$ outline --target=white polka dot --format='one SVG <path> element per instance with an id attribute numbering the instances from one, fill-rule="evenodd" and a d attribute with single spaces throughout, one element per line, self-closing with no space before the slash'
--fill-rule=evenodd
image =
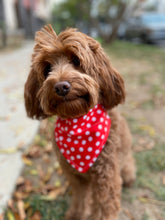
<path id="1" fill-rule="evenodd" d="M 100 153 L 100 150 L 96 150 L 95 153 L 98 154 Z"/>
<path id="2" fill-rule="evenodd" d="M 68 132 L 72 135 L 74 135 L 74 131 L 72 131 Z"/>
<path id="3" fill-rule="evenodd" d="M 86 144 L 86 140 L 82 140 L 81 144 L 82 142 L 82 145 L 84 145 Z"/>
<path id="4" fill-rule="evenodd" d="M 86 131 L 85 134 L 88 135 L 91 133 L 88 131 Z"/>
<path id="5" fill-rule="evenodd" d="M 56 138 L 56 142 L 58 142 L 58 138 Z"/>
<path id="6" fill-rule="evenodd" d="M 89 121 L 90 117 L 88 116 L 86 120 Z"/>
<path id="7" fill-rule="evenodd" d="M 89 128 L 91 127 L 91 124 L 89 123 L 87 123 L 86 127 Z"/>
<path id="8" fill-rule="evenodd" d="M 85 122 L 84 122 L 80 124 L 82 125 L 80 126 L 84 126 L 85 124 Z"/>
<path id="9" fill-rule="evenodd" d="M 85 163 L 81 161 L 79 164 L 82 166 L 86 165 L 85 164 Z"/>
<path id="10" fill-rule="evenodd" d="M 96 137 L 99 137 L 100 136 L 100 132 L 98 131 L 95 133 Z"/>
<path id="11" fill-rule="evenodd" d="M 67 158 L 67 162 L 70 163 L 70 160 L 68 159 Z"/>
<path id="12" fill-rule="evenodd" d="M 87 117 L 87 115 L 85 115 L 84 114 L 83 119 L 86 119 Z"/>
<path id="13" fill-rule="evenodd" d="M 67 142 L 71 142 L 71 138 L 67 138 Z"/>
<path id="14" fill-rule="evenodd" d="M 90 109 L 89 112 L 92 112 L 92 109 Z"/>
<path id="15" fill-rule="evenodd" d="M 60 149 L 61 153 L 64 153 L 64 149 L 62 148 Z"/>
<path id="16" fill-rule="evenodd" d="M 106 128 L 105 126 L 104 131 L 107 132 L 107 127 Z"/>
<path id="17" fill-rule="evenodd" d="M 100 142 L 98 140 L 95 145 L 98 146 L 100 145 Z"/>
<path id="18" fill-rule="evenodd" d="M 76 129 L 77 127 L 77 125 L 75 125 L 74 124 L 73 129 Z"/>
<path id="19" fill-rule="evenodd" d="M 75 148 L 73 147 L 71 147 L 71 151 L 74 152 L 75 150 Z"/>
<path id="20" fill-rule="evenodd" d="M 64 147 L 67 148 L 68 147 L 67 144 L 64 144 Z"/>
<path id="21" fill-rule="evenodd" d="M 94 112 L 93 112 L 89 115 L 93 116 L 94 114 Z"/>
<path id="22" fill-rule="evenodd" d="M 81 159 L 81 155 L 76 155 L 77 160 L 78 159 Z"/>
<path id="23" fill-rule="evenodd" d="M 96 117 L 92 117 L 92 121 L 95 122 L 97 120 Z"/>
<path id="24" fill-rule="evenodd" d="M 98 129 L 102 130 L 100 129 L 102 129 L 102 125 L 100 125 L 102 124 L 98 125 Z"/>
<path id="25" fill-rule="evenodd" d="M 105 122 L 106 126 L 108 123 L 107 119 Z"/>
<path id="26" fill-rule="evenodd" d="M 100 120 L 100 122 L 103 122 L 104 120 L 105 119 L 101 117 Z"/>
<path id="27" fill-rule="evenodd" d="M 87 160 L 89 160 L 91 158 L 88 154 L 85 158 Z"/>
<path id="28" fill-rule="evenodd" d="M 107 113 L 106 117 L 108 120 L 110 118 L 108 114 Z"/>
<path id="29" fill-rule="evenodd" d="M 60 145 L 62 145 L 62 142 L 59 142 Z"/>
<path id="30" fill-rule="evenodd" d="M 94 149 L 92 147 L 88 147 L 87 151 L 88 149 L 88 152 L 90 152 Z"/>
<path id="31" fill-rule="evenodd" d="M 83 152 L 84 150 L 83 146 L 82 148 L 81 146 L 79 149 L 80 152 Z"/>
<path id="32" fill-rule="evenodd" d="M 77 139 L 81 139 L 82 137 L 83 136 L 78 136 Z"/>
<path id="33" fill-rule="evenodd" d="M 73 123 L 77 123 L 78 119 L 73 119 Z"/>
<path id="34" fill-rule="evenodd" d="M 61 134 L 62 134 L 62 131 L 59 130 L 58 132 Z"/>
<path id="35" fill-rule="evenodd" d="M 94 163 L 89 163 L 89 167 L 91 167 L 93 164 Z"/>
<path id="36" fill-rule="evenodd" d="M 61 141 L 64 139 L 63 136 L 60 136 L 59 139 Z"/>
<path id="37" fill-rule="evenodd" d="M 94 162 L 98 159 L 96 158 L 97 157 L 93 158 L 93 162 Z"/>
<path id="38" fill-rule="evenodd" d="M 89 138 L 88 136 L 88 140 L 90 143 L 93 139 L 94 138 L 90 136 Z"/>
<path id="39" fill-rule="evenodd" d="M 65 152 L 68 154 L 70 154 L 70 151 L 68 150 Z"/>
<path id="40" fill-rule="evenodd" d="M 101 114 L 102 112 L 99 108 L 97 111 L 98 114 Z"/>
<path id="41" fill-rule="evenodd" d="M 75 168 L 75 165 L 74 164 L 70 165 L 74 168 Z"/>
<path id="42" fill-rule="evenodd" d="M 64 127 L 61 127 L 61 130 L 64 131 Z"/>
<path id="43" fill-rule="evenodd" d="M 76 132 L 81 133 L 82 131 L 82 129 L 80 128 L 76 130 L 78 131 Z"/>
<path id="44" fill-rule="evenodd" d="M 65 127 L 65 131 L 68 131 L 68 127 Z"/>
<path id="45" fill-rule="evenodd" d="M 70 157 L 71 160 L 75 160 L 75 157 L 73 156 Z"/>
<path id="46" fill-rule="evenodd" d="M 104 139 L 105 137 L 105 135 L 103 135 L 102 134 L 101 139 Z"/>
<path id="47" fill-rule="evenodd" d="M 78 170 L 80 172 L 84 171 L 83 170 L 83 168 L 79 167 Z"/>
<path id="48" fill-rule="evenodd" d="M 58 123 L 57 127 L 60 127 L 61 125 L 62 124 Z"/>
<path id="49" fill-rule="evenodd" d="M 74 144 L 78 144 L 80 142 L 78 140 L 74 140 Z"/>
<path id="50" fill-rule="evenodd" d="M 95 108 L 98 108 L 98 105 L 96 105 Z"/>

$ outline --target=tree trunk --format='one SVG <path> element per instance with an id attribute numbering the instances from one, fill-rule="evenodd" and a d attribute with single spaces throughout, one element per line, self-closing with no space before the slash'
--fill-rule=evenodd
<path id="1" fill-rule="evenodd" d="M 6 47 L 7 45 L 7 38 L 6 29 L 5 18 L 4 9 L 3 0 L 0 0 L 0 28 L 2 32 L 2 47 Z"/>

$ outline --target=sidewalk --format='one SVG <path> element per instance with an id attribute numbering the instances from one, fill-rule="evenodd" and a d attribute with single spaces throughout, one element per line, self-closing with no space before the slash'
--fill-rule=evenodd
<path id="1" fill-rule="evenodd" d="M 0 215 L 4 208 L 14 189 L 16 181 L 19 176 L 23 166 L 23 163 L 21 157 L 22 154 L 21 149 L 27 146 L 33 139 L 37 131 L 39 126 L 39 122 L 34 120 L 28 119 L 24 107 L 24 102 L 23 98 L 24 86 L 27 76 L 29 72 L 31 56 L 33 46 L 33 42 L 26 42 L 22 48 L 15 50 L 11 52 L 0 53 L 0 118 Z"/>

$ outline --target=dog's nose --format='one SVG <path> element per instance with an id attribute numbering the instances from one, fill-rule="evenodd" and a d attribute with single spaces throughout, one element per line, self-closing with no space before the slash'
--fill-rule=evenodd
<path id="1" fill-rule="evenodd" d="M 70 90 L 71 86 L 69 82 L 65 81 L 60 81 L 62 82 L 57 82 L 54 87 L 55 91 L 57 94 L 57 95 L 62 96 L 64 96 L 68 94 Z"/>

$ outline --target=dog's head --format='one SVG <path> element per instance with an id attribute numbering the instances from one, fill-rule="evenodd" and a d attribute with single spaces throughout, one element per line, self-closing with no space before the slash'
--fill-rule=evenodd
<path id="1" fill-rule="evenodd" d="M 26 83 L 24 95 L 25 99 L 25 104 L 28 116 L 32 118 L 34 117 L 38 119 L 54 115 L 57 115 L 63 118 L 71 118 L 80 116 L 86 113 L 98 103 L 102 104 L 106 109 L 110 109 L 125 100 L 124 81 L 118 72 L 113 68 L 108 58 L 103 51 L 99 43 L 90 37 L 73 29 L 68 29 L 61 33 L 57 36 L 50 24 L 36 34 L 36 43 L 32 57 L 32 61 L 31 70 Z"/>

